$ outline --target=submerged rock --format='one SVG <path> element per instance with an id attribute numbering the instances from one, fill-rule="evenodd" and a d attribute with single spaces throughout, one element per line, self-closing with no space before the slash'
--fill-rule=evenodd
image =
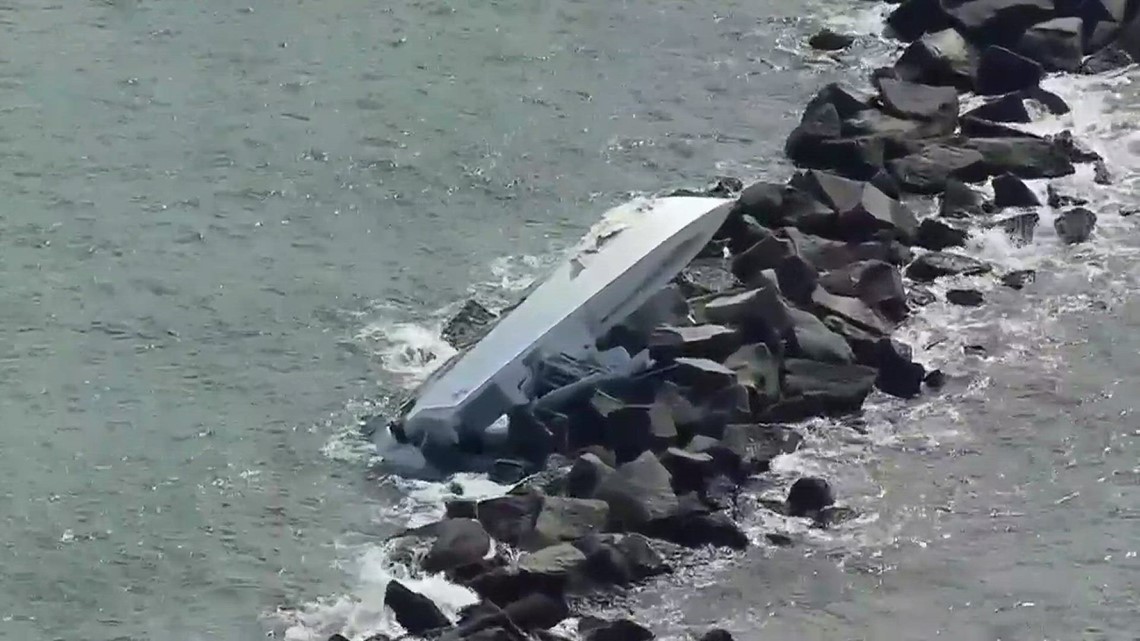
<path id="1" fill-rule="evenodd" d="M 992 266 L 973 258 L 948 252 L 930 252 L 921 256 L 907 267 L 906 276 L 921 282 L 928 282 L 944 276 L 955 275 L 976 275 L 988 273 Z"/>
<path id="2" fill-rule="evenodd" d="M 920 247 L 937 251 L 956 246 L 964 246 L 968 237 L 968 231 L 955 227 L 935 218 L 928 218 L 921 221 L 916 237 L 915 244 Z"/>
<path id="3" fill-rule="evenodd" d="M 1020 290 L 1035 280 L 1036 274 L 1035 270 L 1029 269 L 1017 270 L 1006 274 L 1001 277 L 1002 284 L 1012 289 Z"/>
<path id="4" fill-rule="evenodd" d="M 1110 45 L 1098 51 L 1084 60 L 1081 65 L 1079 71 L 1084 74 L 1092 75 L 1105 73 L 1126 67 L 1134 62 L 1133 57 L 1122 48 L 1116 45 Z"/>
<path id="5" fill-rule="evenodd" d="M 883 338 L 875 344 L 871 358 L 866 360 L 879 370 L 874 384 L 879 390 L 887 394 L 901 398 L 915 398 L 921 393 L 921 384 L 925 375 L 925 368 L 920 364 L 913 362 L 911 350 L 904 344 L 889 338 Z"/>
<path id="6" fill-rule="evenodd" d="M 786 397 L 799 399 L 813 415 L 825 415 L 857 411 L 873 387 L 876 375 L 875 369 L 859 365 L 838 365 L 798 359 L 787 359 L 784 364 L 783 389 Z"/>
<path id="7" fill-rule="evenodd" d="M 837 33 L 829 29 L 825 28 L 812 36 L 809 40 L 809 45 L 814 49 L 826 51 L 833 51 L 845 49 L 851 45 L 855 40 L 854 36 Z"/>
<path id="8" fill-rule="evenodd" d="M 654 637 L 653 633 L 639 624 L 627 619 L 620 619 L 612 621 L 606 621 L 592 617 L 584 617 L 579 621 L 578 633 L 582 641 L 651 641 Z"/>
<path id="9" fill-rule="evenodd" d="M 1091 237 L 1098 217 L 1090 210 L 1083 208 L 1075 208 L 1058 215 L 1054 222 L 1054 229 L 1063 243 L 1072 244 L 1085 242 Z"/>
<path id="10" fill-rule="evenodd" d="M 1035 232 L 1040 220 L 1040 216 L 1035 213 L 1025 213 L 1006 218 L 995 222 L 994 226 L 1004 230 L 1016 246 L 1023 246 L 1032 243 L 1034 238 Z"/>
<path id="11" fill-rule="evenodd" d="M 384 605 L 392 610 L 398 623 L 410 633 L 414 635 L 422 635 L 430 631 L 451 627 L 450 621 L 435 604 L 432 600 L 407 588 L 397 580 L 391 580 L 385 590 Z"/>
<path id="12" fill-rule="evenodd" d="M 984 297 L 982 293 L 976 290 L 970 289 L 950 289 L 946 294 L 947 301 L 955 305 L 972 307 L 981 306 L 984 302 Z"/>
<path id="13" fill-rule="evenodd" d="M 995 196 L 994 201 L 995 206 L 1000 209 L 1010 207 L 1035 207 L 1041 204 L 1035 193 L 1021 179 L 1010 173 L 1006 173 L 994 178 L 992 184 Z"/>
<path id="14" fill-rule="evenodd" d="M 801 477 L 791 487 L 786 499 L 786 510 L 789 516 L 799 517 L 816 515 L 825 508 L 835 504 L 834 493 L 828 481 L 818 477 Z"/>

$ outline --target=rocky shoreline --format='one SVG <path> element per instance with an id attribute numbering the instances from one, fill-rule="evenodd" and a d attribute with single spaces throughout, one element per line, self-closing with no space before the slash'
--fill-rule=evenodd
<path id="1" fill-rule="evenodd" d="M 517 483 L 505 496 L 481 501 L 452 500 L 443 521 L 399 534 L 422 569 L 472 589 L 482 600 L 453 622 L 429 599 L 392 580 L 384 602 L 412 638 L 488 641 L 559 638 L 548 631 L 571 616 L 579 618 L 579 636 L 588 641 L 647 641 L 654 634 L 630 619 L 601 620 L 572 605 L 580 595 L 604 594 L 670 571 L 685 549 L 707 546 L 741 549 L 753 544 L 733 519 L 738 496 L 761 482 L 773 457 L 796 450 L 801 439 L 791 424 L 811 417 L 854 415 L 872 391 L 909 399 L 942 384 L 942 374 L 913 361 L 911 349 L 890 335 L 936 296 L 925 285 L 952 275 L 989 276 L 1016 290 L 1033 280 L 1032 272 L 997 273 L 992 265 L 955 252 L 976 229 L 1001 229 L 1015 243 L 1031 243 L 1042 206 L 1057 210 L 1054 229 L 1065 244 L 1086 242 L 1098 221 L 1084 198 L 1050 187 L 1045 204 L 1023 181 L 1063 177 L 1090 163 L 1099 183 L 1113 180 L 1102 160 L 1067 133 L 1042 138 L 1014 127 L 1039 113 L 1066 114 L 1069 105 L 1039 86 L 1046 73 L 1102 73 L 1140 61 L 1140 1 L 1121 0 L 905 0 L 887 18 L 887 34 L 908 43 L 894 66 L 872 72 L 870 96 L 835 84 L 826 86 L 809 102 L 784 151 L 800 170 L 785 184 L 721 180 L 705 195 L 737 197 L 731 215 L 712 242 L 665 290 L 672 318 L 648 332 L 626 327 L 607 338 L 633 353 L 648 349 L 656 361 L 670 365 L 542 415 L 512 415 L 507 438 L 511 457 L 497 462 L 492 477 Z M 805 477 L 794 482 L 784 502 L 766 507 L 824 528 L 847 517 L 825 478 Z M 467 344 L 493 316 L 470 304 L 444 335 Z M 944 295 L 952 305 L 985 305 L 981 291 L 954 288 Z M 846 46 L 840 34 L 824 34 L 812 43 L 828 50 Z M 962 95 L 985 96 L 985 103 L 962 113 Z M 724 641 L 729 633 L 712 629 L 702 639 Z M 993 199 L 970 186 L 990 182 Z M 768 543 L 787 546 L 788 538 L 770 533 Z M 921 219 L 915 209 L 938 212 Z"/>

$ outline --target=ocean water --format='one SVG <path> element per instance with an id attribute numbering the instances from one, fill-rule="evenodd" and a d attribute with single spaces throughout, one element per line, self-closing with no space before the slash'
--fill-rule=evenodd
<path id="1" fill-rule="evenodd" d="M 397 631 L 379 603 L 387 580 L 398 576 L 453 610 L 472 600 L 468 592 L 405 566 L 384 535 L 435 516 L 452 486 L 382 477 L 356 419 L 383 409 L 448 355 L 438 323 L 468 295 L 501 305 L 522 290 L 616 203 L 671 187 L 699 186 L 718 175 L 785 178 L 782 143 L 813 91 L 833 79 L 855 83 L 898 50 L 877 37 L 885 7 L 863 1 L 599 2 L 527 0 L 435 2 L 88 0 L 68 3 L 12 0 L 0 4 L 0 333 L 0 639 L 309 640 Z M 1140 73 L 1133 69 L 1109 78 L 1047 80 L 1074 108 L 1073 114 L 1034 125 L 1045 132 L 1070 127 L 1105 156 L 1117 183 L 1099 187 L 1084 173 L 1062 181 L 1091 200 L 1101 220 L 1092 243 L 1060 246 L 1045 210 L 1035 243 L 1016 248 L 996 234 L 978 234 L 968 250 L 1008 268 L 1035 267 L 1039 280 L 1021 293 L 980 280 L 988 305 L 974 310 L 935 304 L 902 331 L 924 360 L 951 374 L 945 391 L 910 403 L 876 397 L 860 422 L 809 424 L 809 449 L 778 461 L 774 497 L 803 471 L 826 474 L 859 518 L 825 534 L 754 509 L 745 521 L 758 546 L 739 555 L 716 555 L 609 604 L 675 639 L 717 623 L 746 639 L 1136 639 L 1135 595 L 1140 593 L 1140 428 L 1134 408 L 1140 393 L 1140 274 L 1136 219 L 1118 212 L 1138 205 Z M 824 24 L 860 35 L 853 49 L 836 55 L 804 51 L 803 39 Z M 490 496 L 503 489 L 472 475 L 455 480 L 468 496 Z M 762 534 L 776 530 L 801 540 L 791 550 L 765 547 Z"/>

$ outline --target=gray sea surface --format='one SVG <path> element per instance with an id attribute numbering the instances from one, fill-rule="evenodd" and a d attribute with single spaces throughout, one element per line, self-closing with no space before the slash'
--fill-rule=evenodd
<path id="1" fill-rule="evenodd" d="M 439 318 L 470 294 L 503 302 L 536 277 L 614 204 L 672 187 L 699 187 L 719 175 L 786 178 L 781 146 L 807 99 L 827 81 L 862 82 L 868 69 L 891 60 L 898 46 L 878 39 L 883 5 L 862 1 L 497 0 L 443 1 L 3 0 L 0 4 L 0 597 L 0 639 L 247 641 L 272 635 L 300 641 L 389 629 L 377 598 L 396 568 L 381 538 L 437 506 L 443 488 L 376 477 L 357 418 L 380 410 L 447 354 L 438 337 Z M 1047 230 L 1028 248 L 980 237 L 970 250 L 1010 266 L 1035 266 L 1041 277 L 1024 293 L 993 289 L 986 307 L 964 311 L 939 303 L 907 331 L 927 359 L 952 374 L 944 393 L 909 404 L 878 398 L 861 425 L 811 425 L 812 449 L 781 462 L 784 481 L 808 470 L 827 474 L 860 518 L 829 534 L 756 513 L 748 526 L 757 541 L 774 528 L 803 539 L 795 548 L 716 557 L 614 603 L 675 638 L 717 623 L 746 639 L 1133 639 L 1140 567 L 1140 428 L 1135 413 L 1140 391 L 1140 275 L 1136 224 L 1117 210 L 1138 204 L 1140 74 L 1130 71 L 1112 81 L 1058 82 L 1076 109 L 1065 122 L 1105 154 L 1118 184 L 1102 189 L 1078 175 L 1073 188 L 1092 195 L 1102 223 L 1092 244 L 1066 249 Z M 804 38 L 825 24 L 860 35 L 852 49 L 836 55 L 805 51 Z M 433 597 L 463 601 L 453 588 L 428 582 Z M 962 346 L 987 345 L 986 356 L 964 356 Z"/>

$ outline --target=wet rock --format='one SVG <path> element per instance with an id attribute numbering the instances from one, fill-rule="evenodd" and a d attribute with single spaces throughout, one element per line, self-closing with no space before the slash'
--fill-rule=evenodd
<path id="1" fill-rule="evenodd" d="M 854 362 L 854 356 L 849 345 L 842 337 L 828 329 L 821 321 L 812 314 L 799 310 L 790 310 L 794 321 L 790 350 L 791 355 L 816 361 L 841 364 L 847 364 Z M 775 382 L 778 390 L 778 378 Z"/>
<path id="2" fill-rule="evenodd" d="M 704 505 L 691 495 L 682 501 L 680 508 L 667 518 L 654 521 L 644 529 L 647 535 L 687 547 L 700 547 L 706 545 L 736 549 L 745 549 L 749 544 L 748 538 L 733 520 L 721 512 L 710 513 Z"/>
<path id="3" fill-rule="evenodd" d="M 725 360 L 724 366 L 736 374 L 737 382 L 750 390 L 751 404 L 762 406 L 775 401 L 779 396 L 779 362 L 763 342 L 744 346 Z"/>
<path id="4" fill-rule="evenodd" d="M 798 359 L 787 359 L 784 364 L 783 392 L 786 397 L 802 399 L 813 415 L 827 415 L 857 411 L 872 388 L 876 377 L 875 369 L 859 365 L 838 365 Z"/>
<path id="5" fill-rule="evenodd" d="M 989 46 L 984 49 L 979 58 L 977 77 L 975 84 L 976 91 L 983 95 L 995 95 L 1004 94 L 1037 86 L 1044 76 L 1044 70 L 1038 62 L 1028 59 L 1000 46 Z"/>
<path id="6" fill-rule="evenodd" d="M 513 459 L 496 459 L 492 465 L 491 469 L 488 474 L 489 479 L 496 483 L 507 485 L 516 483 L 522 480 L 526 475 L 526 467 L 524 462 Z"/>
<path id="7" fill-rule="evenodd" d="M 971 1 L 951 4 L 947 2 L 943 4 L 952 24 L 974 42 L 997 43 L 1008 43 L 1013 40 L 1029 26 L 1051 18 L 1055 9 L 1053 0 L 969 0 Z"/>
<path id="8" fill-rule="evenodd" d="M 392 579 L 385 588 L 384 605 L 392 610 L 398 623 L 410 633 L 418 636 L 431 631 L 450 627 L 450 621 L 430 599 L 409 589 L 399 582 Z"/>
<path id="9" fill-rule="evenodd" d="M 1038 214 L 1034 213 L 1025 213 L 1002 219 L 995 222 L 994 226 L 1002 229 L 1011 239 L 1016 246 L 1023 246 L 1033 242 L 1035 231 L 1039 223 L 1040 218 Z"/>
<path id="10" fill-rule="evenodd" d="M 689 327 L 679 327 L 664 325 L 652 330 L 647 344 L 651 355 L 655 360 L 670 360 L 680 357 L 705 357 L 715 359 L 721 359 L 734 351 L 741 341 L 738 330 L 718 325 L 700 325 Z"/>
<path id="11" fill-rule="evenodd" d="M 958 92 L 951 87 L 934 86 L 892 79 L 882 79 L 877 84 L 886 112 L 901 118 L 925 121 L 940 121 L 944 123 L 944 128 L 952 132 L 956 126 L 959 108 Z"/>
<path id="12" fill-rule="evenodd" d="M 941 370 L 935 369 L 928 373 L 923 380 L 923 383 L 930 388 L 935 390 L 940 389 L 945 386 L 946 380 L 946 376 Z"/>
<path id="13" fill-rule="evenodd" d="M 591 533 L 603 531 L 608 521 L 609 507 L 604 501 L 580 498 L 568 498 L 549 496 L 544 498 L 544 503 L 531 533 L 524 538 L 520 545 L 525 549 L 539 549 L 562 542 L 575 540 Z"/>
<path id="14" fill-rule="evenodd" d="M 550 594 L 540 593 L 533 593 L 505 606 L 501 615 L 493 616 L 492 621 L 496 624 L 510 622 L 520 629 L 526 630 L 549 629 L 559 624 L 570 615 L 569 607 L 564 598 Z"/>
<path id="15" fill-rule="evenodd" d="M 948 302 L 955 305 L 973 307 L 981 306 L 984 302 L 984 297 L 982 293 L 976 290 L 970 289 L 952 289 L 946 292 L 946 298 Z"/>
<path id="16" fill-rule="evenodd" d="M 788 331 L 791 325 L 786 306 L 779 298 L 779 294 L 775 287 L 768 286 L 750 290 L 739 294 L 715 298 L 704 303 L 700 308 L 699 313 L 710 322 L 741 328 L 741 340 L 765 339 L 771 331 L 780 336 Z"/>
<path id="17" fill-rule="evenodd" d="M 814 49 L 826 51 L 835 51 L 844 49 L 850 46 L 855 40 L 854 36 L 837 33 L 829 29 L 825 28 L 812 36 L 809 40 L 809 45 Z"/>
<path id="18" fill-rule="evenodd" d="M 653 633 L 639 624 L 627 619 L 620 619 L 612 621 L 606 621 L 592 617 L 583 617 L 579 623 L 578 633 L 582 641 L 651 641 L 654 637 Z"/>
<path id="19" fill-rule="evenodd" d="M 767 234 L 747 250 L 733 257 L 732 264 L 732 273 L 742 282 L 755 284 L 759 273 L 764 270 L 776 268 L 785 258 L 791 254 L 791 247 L 787 241 L 772 234 Z"/>
<path id="20" fill-rule="evenodd" d="M 878 371 L 875 382 L 876 387 L 887 394 L 901 398 L 915 398 L 921 393 L 921 384 L 925 375 L 925 369 L 922 365 L 913 362 L 910 349 L 902 343 L 885 337 L 876 343 L 871 363 Z"/>
<path id="21" fill-rule="evenodd" d="M 1035 193 L 1020 179 L 1009 172 L 993 178 L 992 184 L 994 191 L 994 205 L 1000 209 L 1010 207 L 1037 207 L 1041 204 Z"/>
<path id="22" fill-rule="evenodd" d="M 997 123 L 1031 123 L 1032 119 L 1020 92 L 1015 92 L 987 102 L 965 113 L 964 116 L 977 118 L 985 121 Z"/>
<path id="23" fill-rule="evenodd" d="M 920 247 L 936 251 L 952 247 L 965 245 L 968 235 L 966 230 L 955 227 L 935 218 L 928 218 L 921 221 L 916 237 L 915 244 Z"/>
<path id="24" fill-rule="evenodd" d="M 1080 66 L 1083 58 L 1082 37 L 1082 19 L 1075 17 L 1060 17 L 1033 25 L 1024 32 L 1019 41 L 1016 48 L 1020 54 L 1039 63 L 1048 71 L 1076 72 Z"/>
<path id="25" fill-rule="evenodd" d="M 490 537 L 478 521 L 471 519 L 450 519 L 441 522 L 437 530 L 438 536 L 422 561 L 422 566 L 428 573 L 438 573 L 478 563 L 486 556 L 491 548 Z"/>
<path id="26" fill-rule="evenodd" d="M 885 169 L 878 172 L 869 182 L 876 187 L 882 192 L 891 198 L 897 200 L 901 200 L 901 188 L 896 181 Z"/>
<path id="27" fill-rule="evenodd" d="M 1069 175 L 1075 172 L 1070 153 L 1065 144 L 1057 141 L 1026 137 L 1014 138 L 972 138 L 961 142 L 962 149 L 976 151 L 982 155 L 985 175 L 996 176 L 1009 173 L 1024 179 L 1052 178 Z"/>
<path id="28" fill-rule="evenodd" d="M 806 304 L 810 297 L 819 279 L 818 271 L 800 255 L 793 255 L 786 258 L 775 270 L 779 289 L 785 298 L 797 304 Z"/>
<path id="29" fill-rule="evenodd" d="M 1101 185 L 1109 185 L 1113 183 L 1113 178 L 1103 159 L 1097 159 L 1094 164 L 1094 183 Z"/>
<path id="30" fill-rule="evenodd" d="M 786 228 L 778 232 L 790 242 L 792 251 L 820 271 L 827 271 L 842 268 L 854 262 L 865 260 L 879 260 L 892 264 L 903 264 L 910 261 L 910 251 L 900 243 L 875 241 L 859 243 L 847 243 L 826 239 L 803 233 L 791 228 Z"/>
<path id="31" fill-rule="evenodd" d="M 840 239 L 850 242 L 857 242 L 883 237 L 878 233 L 885 231 L 900 239 L 912 238 L 917 224 L 913 213 L 901 203 L 889 197 L 872 184 L 848 179 L 831 173 L 815 170 L 809 170 L 794 177 L 791 183 L 827 206 L 836 214 L 835 227 Z"/>
<path id="32" fill-rule="evenodd" d="M 888 162 L 888 169 L 898 182 L 904 191 L 919 194 L 935 194 L 943 192 L 946 188 L 948 179 L 953 178 L 969 182 L 979 182 L 987 176 L 985 158 L 981 152 L 977 150 L 939 144 L 933 144 L 925 147 L 919 152 Z"/>
<path id="33" fill-rule="evenodd" d="M 747 215 L 764 227 L 778 227 L 785 224 L 783 209 L 785 185 L 777 183 L 763 182 L 757 182 L 746 187 L 741 193 L 733 207 L 733 211 L 728 220 L 739 219 Z M 839 137 L 838 116 L 836 116 L 834 133 L 831 137 Z M 751 238 L 752 242 L 739 249 L 745 249 L 757 240 Z"/>
<path id="34" fill-rule="evenodd" d="M 834 295 L 819 286 L 813 296 L 813 302 L 816 314 L 822 318 L 831 317 L 838 317 L 869 333 L 880 336 L 889 333 L 892 328 L 890 323 L 879 313 L 862 300 L 858 298 Z M 892 312 L 897 313 L 897 306 L 892 300 L 889 305 Z M 905 294 L 902 301 L 905 306 Z"/>
<path id="35" fill-rule="evenodd" d="M 477 507 L 478 519 L 487 533 L 496 540 L 513 545 L 519 544 L 523 537 L 530 534 L 542 508 L 543 496 L 535 494 L 511 495 L 480 501 Z"/>
<path id="36" fill-rule="evenodd" d="M 673 368 L 668 372 L 671 380 L 683 386 L 695 388 L 706 392 L 721 389 L 730 385 L 735 381 L 735 373 L 713 360 L 701 358 L 685 358 L 675 359 Z"/>
<path id="37" fill-rule="evenodd" d="M 713 457 L 706 452 L 694 452 L 675 447 L 670 447 L 659 456 L 662 463 L 671 474 L 674 491 L 678 494 L 682 494 L 703 489 L 708 481 L 716 472 L 716 467 Z"/>
<path id="38" fill-rule="evenodd" d="M 733 636 L 728 632 L 722 629 L 713 628 L 715 629 L 710 630 L 700 637 L 699 641 L 734 641 Z"/>
<path id="39" fill-rule="evenodd" d="M 794 541 L 790 536 L 779 533 L 766 533 L 765 537 L 768 542 L 777 547 L 790 547 L 794 545 Z"/>
<path id="40" fill-rule="evenodd" d="M 1029 269 L 1017 270 L 1006 274 L 1001 277 L 1002 284 L 1012 289 L 1020 290 L 1035 280 L 1036 274 L 1035 270 Z"/>
<path id="41" fill-rule="evenodd" d="M 678 434 L 676 425 L 669 407 L 665 403 L 655 401 L 650 403 L 625 403 L 597 391 L 591 402 L 597 412 L 602 416 L 603 442 L 614 454 L 616 462 L 623 462 L 634 459 L 646 450 L 660 450 L 676 441 Z"/>
<path id="42" fill-rule="evenodd" d="M 350 641 L 348 638 L 338 633 L 339 634 L 334 634 L 329 637 L 327 641 Z"/>
<path id="43" fill-rule="evenodd" d="M 616 530 L 636 530 L 653 520 L 667 517 L 676 509 L 678 502 L 672 488 L 672 479 L 668 471 L 652 452 L 646 452 L 634 460 L 619 466 L 616 474 L 610 475 L 602 481 L 596 493 L 596 497 L 605 501 L 610 505 L 610 525 Z"/>
<path id="44" fill-rule="evenodd" d="M 1054 228 L 1061 241 L 1068 244 L 1073 244 L 1085 242 L 1091 237 L 1098 217 L 1090 210 L 1083 208 L 1075 208 L 1058 215 L 1054 222 Z"/>
<path id="45" fill-rule="evenodd" d="M 892 12 L 886 20 L 890 35 L 907 42 L 914 41 L 925 34 L 938 31 L 950 27 L 949 17 L 938 0 L 903 0 Z"/>
<path id="46" fill-rule="evenodd" d="M 961 34 L 952 29 L 945 29 L 940 31 L 928 33 L 908 46 L 896 63 L 894 69 L 901 80 L 937 86 L 952 86 L 962 91 L 973 89 L 977 63 L 977 53 Z"/>
<path id="47" fill-rule="evenodd" d="M 939 216 L 947 218 L 968 218 L 985 214 L 982 197 L 979 193 L 962 182 L 955 179 L 950 179 L 945 182 L 945 187 L 940 200 Z"/>
<path id="48" fill-rule="evenodd" d="M 961 118 L 960 134 L 964 137 L 1003 138 L 1015 138 L 1019 137 L 1038 138 L 1035 134 L 1017 129 L 1013 127 L 980 119 L 968 115 Z"/>
<path id="49" fill-rule="evenodd" d="M 893 266 L 883 261 L 869 260 L 853 264 L 843 269 L 829 272 L 825 286 L 829 292 L 838 296 L 855 297 L 875 313 L 875 318 L 867 316 L 863 310 L 847 301 L 838 301 L 827 299 L 812 299 L 829 313 L 835 313 L 872 332 L 885 333 L 891 328 L 882 319 L 895 323 L 900 322 L 907 316 L 906 296 L 899 271 Z M 845 304 L 837 307 L 837 302 Z"/>
<path id="50" fill-rule="evenodd" d="M 604 462 L 594 453 L 586 453 L 579 456 L 571 468 L 567 478 L 567 495 L 573 498 L 594 498 L 597 489 L 607 477 L 617 472 L 612 467 Z"/>
<path id="51" fill-rule="evenodd" d="M 517 560 L 517 569 L 521 573 L 560 579 L 564 583 L 574 571 L 579 569 L 586 560 L 586 555 L 574 545 L 565 542 L 541 548 L 536 551 L 522 554 Z"/>
<path id="52" fill-rule="evenodd" d="M 926 288 L 918 285 L 914 285 L 908 288 L 907 296 L 907 300 L 909 304 L 915 307 L 924 307 L 936 301 L 936 297 L 933 292 Z"/>
<path id="53" fill-rule="evenodd" d="M 976 259 L 961 255 L 947 252 L 931 252 L 922 255 L 907 267 L 906 276 L 921 282 L 929 282 L 944 276 L 957 275 L 976 275 L 988 273 L 991 269 L 990 265 Z"/>
<path id="54" fill-rule="evenodd" d="M 1080 73 L 1090 75 L 1101 74 L 1123 68 L 1134 63 L 1134 58 L 1122 48 L 1116 45 L 1111 45 L 1098 51 L 1084 60 L 1079 69 Z"/>
<path id="55" fill-rule="evenodd" d="M 445 517 L 448 519 L 461 519 L 466 518 L 477 519 L 477 502 L 469 499 L 456 499 L 454 500 L 449 500 L 445 502 Z"/>
<path id="56" fill-rule="evenodd" d="M 800 517 L 817 515 L 821 510 L 834 504 L 835 500 L 834 492 L 827 480 L 817 477 L 800 477 L 791 487 L 786 499 L 786 511 L 789 516 Z"/>
<path id="57" fill-rule="evenodd" d="M 1049 207 L 1056 209 L 1065 207 L 1086 205 L 1089 201 L 1085 198 L 1078 196 L 1062 192 L 1060 187 L 1053 183 L 1047 184 L 1047 203 Z"/>
<path id="58" fill-rule="evenodd" d="M 486 333 L 497 316 L 477 301 L 473 299 L 468 299 L 456 314 L 447 321 L 442 331 L 442 338 L 454 348 L 461 349 L 472 345 L 479 341 Z"/>

